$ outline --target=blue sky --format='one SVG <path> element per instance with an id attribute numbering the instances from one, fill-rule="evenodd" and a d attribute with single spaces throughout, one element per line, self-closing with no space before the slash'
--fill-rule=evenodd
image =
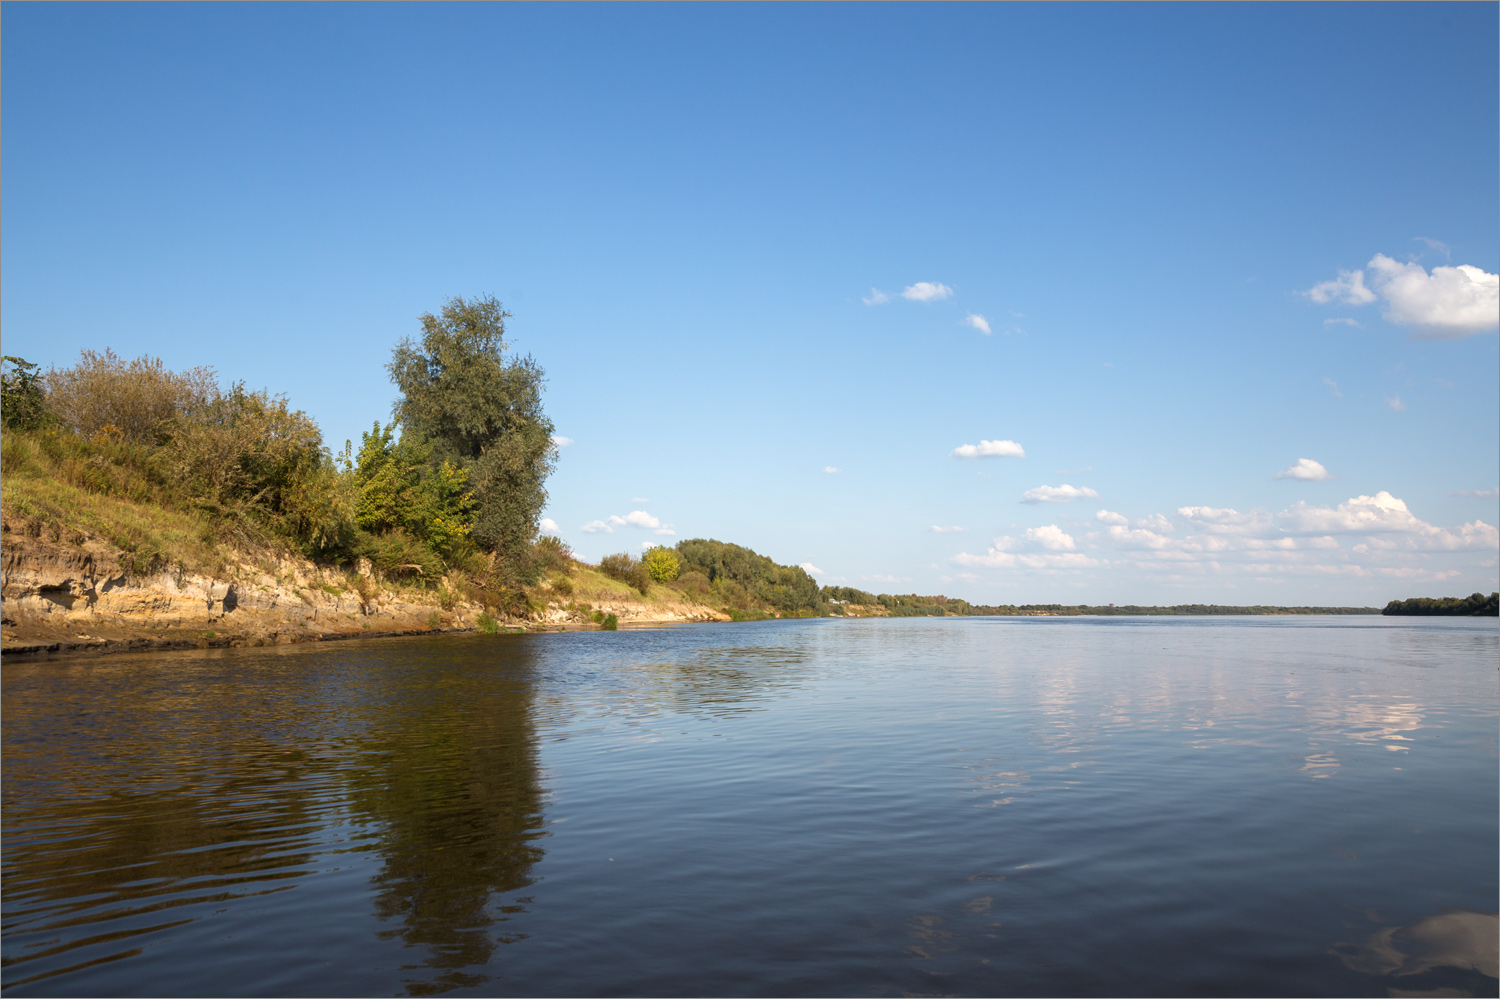
<path id="1" fill-rule="evenodd" d="M 65 366 L 84 348 L 151 355 L 285 393 L 317 419 L 332 450 L 390 412 L 389 349 L 450 295 L 495 294 L 513 312 L 512 341 L 547 370 L 547 409 L 565 438 L 546 515 L 585 558 L 694 535 L 731 540 L 863 589 L 950 593 L 976 601 L 1358 603 L 1497 587 L 1497 381 L 1497 8 L 1493 5 L 606 5 L 7 5 L 0 9 L 4 150 L 0 316 L 6 353 Z"/>

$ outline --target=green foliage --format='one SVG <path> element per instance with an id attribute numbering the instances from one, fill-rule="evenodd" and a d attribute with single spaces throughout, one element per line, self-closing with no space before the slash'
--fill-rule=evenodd
<path id="1" fill-rule="evenodd" d="M 539 572 L 557 572 L 565 575 L 572 573 L 575 567 L 575 557 L 573 551 L 561 538 L 551 535 L 539 537 L 534 546 L 534 563 Z"/>
<path id="2" fill-rule="evenodd" d="M 699 572 L 706 576 L 730 606 L 747 608 L 757 602 L 785 614 L 822 614 L 822 601 L 817 583 L 799 566 L 783 566 L 742 546 L 706 539 L 690 539 L 677 544 L 682 573 Z"/>
<path id="3" fill-rule="evenodd" d="M 652 580 L 662 583 L 667 583 L 677 579 L 681 563 L 681 559 L 673 549 L 658 545 L 647 550 L 641 557 L 641 561 Z"/>
<path id="4" fill-rule="evenodd" d="M 681 574 L 677 580 L 678 588 L 684 592 L 696 594 L 701 596 L 706 595 L 710 592 L 710 581 L 706 575 L 699 571 L 693 570 Z"/>
<path id="5" fill-rule="evenodd" d="M 1392 600 L 1382 611 L 1382 615 L 1395 616 L 1500 616 L 1500 591 L 1486 596 L 1476 591 L 1467 598 L 1454 597 L 1446 598 L 1413 598 L 1405 600 Z"/>
<path id="6" fill-rule="evenodd" d="M 481 612 L 477 620 L 477 626 L 480 633 L 485 634 L 496 634 L 498 631 L 498 621 L 486 612 Z"/>
<path id="7" fill-rule="evenodd" d="M 31 430 L 40 428 L 46 421 L 48 414 L 41 382 L 36 365 L 14 356 L 4 355 L 0 360 L 0 425 L 7 429 Z M 7 364 L 11 366 L 10 372 L 4 371 Z"/>
<path id="8" fill-rule="evenodd" d="M 618 619 L 616 614 L 609 613 L 602 616 L 600 623 L 601 630 L 606 630 L 610 631 L 617 630 L 618 626 Z"/>
<path id="9" fill-rule="evenodd" d="M 507 356 L 504 338 L 507 313 L 493 297 L 470 300 L 450 297 L 439 315 L 423 314 L 421 342 L 405 339 L 395 349 L 387 370 L 403 395 L 396 412 L 414 442 L 431 446 L 433 461 L 447 461 L 467 473 L 475 504 L 472 537 L 481 548 L 497 554 L 497 568 L 510 579 L 528 583 L 537 577 L 531 545 L 547 495 L 542 485 L 554 464 L 553 426 L 541 408 L 542 371 L 530 357 Z"/>
<path id="10" fill-rule="evenodd" d="M 652 579 L 646 564 L 627 553 L 618 553 L 605 556 L 601 559 L 599 569 L 603 574 L 626 583 L 635 588 L 644 596 L 648 591 Z"/>
<path id="11" fill-rule="evenodd" d="M 352 475 L 356 494 L 354 518 L 359 527 L 377 536 L 403 534 L 423 544 L 439 565 L 455 562 L 472 547 L 469 539 L 475 502 L 467 487 L 468 473 L 447 461 L 432 462 L 431 445 L 395 439 L 396 421 L 382 427 L 377 420 L 371 432 L 364 433 L 356 463 L 344 457 L 344 464 Z M 432 579 L 432 573 L 424 570 L 423 575 Z"/>

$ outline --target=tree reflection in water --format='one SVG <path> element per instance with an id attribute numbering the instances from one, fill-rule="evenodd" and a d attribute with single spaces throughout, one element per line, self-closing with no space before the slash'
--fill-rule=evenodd
<path id="1" fill-rule="evenodd" d="M 378 936 L 424 953 L 414 962 L 395 955 L 408 993 L 430 994 L 482 983 L 498 944 L 520 938 L 502 925 L 524 905 L 532 867 L 541 857 L 541 798 L 535 741 L 532 642 L 427 639 L 422 642 L 184 656 L 122 657 L 110 661 L 6 666 L 4 709 L 4 986 L 32 983 L 69 994 L 141 991 L 222 991 L 225 969 L 262 963 L 265 932 L 291 944 L 288 965 L 325 967 L 350 991 L 392 956 L 353 919 L 325 932 L 307 922 L 351 904 L 373 914 Z M 323 875 L 360 867 L 359 855 L 377 869 L 366 900 L 357 900 Z M 270 910 L 291 921 L 281 930 L 267 924 Z M 333 973 L 328 957 L 352 966 Z"/>
<path id="2" fill-rule="evenodd" d="M 423 995 L 482 984 L 489 977 L 474 970 L 494 960 L 496 946 L 523 938 L 501 927 L 531 899 L 515 895 L 532 884 L 531 867 L 541 859 L 542 807 L 534 721 L 531 642 L 501 641 L 477 649 L 457 647 L 445 666 L 383 674 L 388 689 L 373 694 L 384 716 L 366 728 L 355 761 L 351 805 L 358 816 L 377 827 L 382 867 L 374 879 L 376 916 L 395 925 L 380 934 L 428 952 L 419 965 L 405 965 L 403 971 L 427 968 L 435 977 L 405 977 L 408 994 Z"/>

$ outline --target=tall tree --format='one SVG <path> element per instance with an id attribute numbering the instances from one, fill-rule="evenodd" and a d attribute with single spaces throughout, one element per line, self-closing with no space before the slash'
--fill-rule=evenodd
<path id="1" fill-rule="evenodd" d="M 504 569 L 512 576 L 528 576 L 530 545 L 537 533 L 539 516 L 547 497 L 543 483 L 555 464 L 554 426 L 542 410 L 543 372 L 529 355 L 520 357 L 506 351 L 505 320 L 511 317 L 497 300 L 490 296 L 470 300 L 449 298 L 439 315 L 422 314 L 420 343 L 408 337 L 395 347 L 388 371 L 403 395 L 394 408 L 406 434 L 431 447 L 433 462 L 448 461 L 467 472 L 476 505 L 471 537 L 478 545 L 497 554 Z"/>

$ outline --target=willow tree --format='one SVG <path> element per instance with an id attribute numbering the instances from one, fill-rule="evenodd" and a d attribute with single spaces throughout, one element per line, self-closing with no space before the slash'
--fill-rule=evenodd
<path id="1" fill-rule="evenodd" d="M 420 342 L 407 338 L 396 346 L 387 370 L 403 395 L 394 408 L 405 433 L 431 448 L 432 462 L 448 461 L 467 472 L 475 503 L 471 537 L 480 547 L 497 554 L 501 569 L 511 576 L 525 578 L 531 571 L 530 547 L 537 534 L 539 517 L 547 497 L 543 483 L 555 464 L 554 427 L 541 408 L 542 371 L 530 356 L 518 356 L 506 350 L 505 320 L 511 317 L 497 300 L 488 296 L 470 301 L 457 297 L 448 299 L 439 315 L 422 314 Z"/>

